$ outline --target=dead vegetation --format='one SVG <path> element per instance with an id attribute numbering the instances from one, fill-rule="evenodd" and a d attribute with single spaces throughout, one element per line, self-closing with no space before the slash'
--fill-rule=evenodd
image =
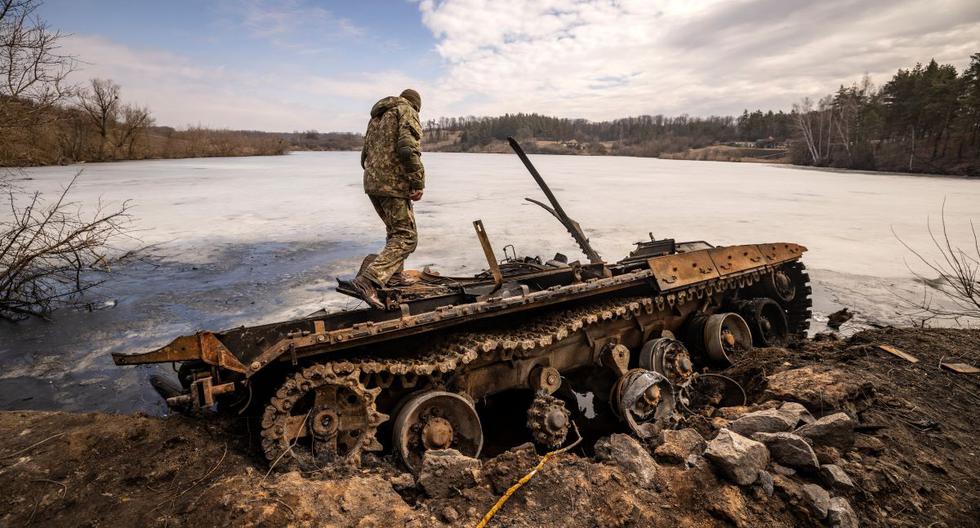
<path id="1" fill-rule="evenodd" d="M 112 264 L 128 255 L 115 250 L 113 243 L 131 233 L 131 221 L 128 202 L 114 207 L 98 202 L 89 213 L 68 197 L 82 172 L 78 172 L 55 199 L 48 200 L 38 192 L 25 193 L 16 188 L 9 173 L 0 176 L 0 190 L 6 199 L 6 210 L 0 217 L 0 319 L 15 320 L 32 316 L 45 317 L 54 309 L 74 302 L 86 292 L 103 282 Z"/>
<path id="2" fill-rule="evenodd" d="M 911 320 L 918 326 L 925 326 L 934 320 L 961 325 L 976 324 L 980 319 L 980 241 L 973 220 L 969 221 L 972 240 L 954 241 L 950 234 L 946 219 L 944 202 L 940 218 L 939 232 L 935 231 L 931 221 L 927 219 L 927 229 L 933 248 L 914 248 L 895 234 L 900 243 L 913 255 L 916 266 L 910 265 L 909 270 L 923 286 L 921 297 L 917 298 L 896 294 Z"/>

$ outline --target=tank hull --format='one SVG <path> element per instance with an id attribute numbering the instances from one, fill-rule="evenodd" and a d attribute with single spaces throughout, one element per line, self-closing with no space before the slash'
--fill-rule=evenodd
<path id="1" fill-rule="evenodd" d="M 646 379 L 644 397 L 688 383 L 693 368 L 686 355 L 676 360 L 687 365 L 666 373 L 662 356 L 656 369 L 641 362 L 639 351 L 658 339 L 675 340 L 698 367 L 716 366 L 718 355 L 708 352 L 748 345 L 731 324 L 749 325 L 736 313 L 740 310 L 754 328 L 774 327 L 741 307 L 752 306 L 776 306 L 783 339 L 805 337 L 809 322 L 809 285 L 800 259 L 805 247 L 789 243 L 713 247 L 703 243 L 647 245 L 616 264 L 513 265 L 490 277 L 452 278 L 421 274 L 411 286 L 387 293 L 398 309 L 390 311 L 369 309 L 313 314 L 306 318 L 265 325 L 183 336 L 157 350 L 131 355 L 113 355 L 117 365 L 180 362 L 183 393 L 167 399 L 175 407 L 199 409 L 219 403 L 243 412 L 261 413 L 263 448 L 271 463 L 319 464 L 339 458 L 358 459 L 362 452 L 395 446 L 410 467 L 427 448 L 483 445 L 475 403 L 514 390 L 537 396 L 528 413 L 528 429 L 546 443 L 564 438 L 573 419 L 563 403 L 574 401 L 573 393 L 591 392 L 610 405 L 641 437 L 666 425 L 660 413 L 627 417 L 635 407 L 637 386 Z M 674 405 L 668 396 L 655 395 L 653 409 Z M 299 456 L 294 448 L 299 440 L 311 443 L 309 453 Z M 395 439 L 386 437 L 392 423 L 397 423 Z M 734 314 L 723 322 L 716 314 Z M 323 441 L 329 448 L 313 449 Z"/>

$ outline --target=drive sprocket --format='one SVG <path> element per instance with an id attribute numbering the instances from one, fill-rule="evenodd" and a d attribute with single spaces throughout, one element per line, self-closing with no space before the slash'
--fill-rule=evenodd
<path id="1" fill-rule="evenodd" d="M 270 401 L 262 417 L 262 447 L 266 457 L 275 468 L 291 468 L 312 469 L 340 460 L 358 465 L 363 451 L 379 451 L 382 447 L 376 437 L 377 427 L 389 418 L 376 410 L 375 399 L 382 389 L 367 389 L 359 382 L 359 370 L 337 372 L 330 364 L 316 364 L 287 378 Z"/>
<path id="2" fill-rule="evenodd" d="M 551 449 L 559 447 L 566 439 L 571 422 L 570 417 L 570 412 L 565 406 L 564 401 L 539 390 L 527 412 L 527 425 L 531 432 L 535 442 L 540 446 Z"/>

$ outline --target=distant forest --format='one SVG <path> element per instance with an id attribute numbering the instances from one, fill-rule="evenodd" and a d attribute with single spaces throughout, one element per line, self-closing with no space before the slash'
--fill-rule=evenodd
<path id="1" fill-rule="evenodd" d="M 570 150 L 590 154 L 645 156 L 655 157 L 665 153 L 670 153 L 722 143 L 771 143 L 784 140 L 792 135 L 796 127 L 793 115 L 781 112 L 755 110 L 738 116 L 716 116 L 704 117 L 648 115 L 598 122 L 581 119 L 556 118 L 537 114 L 508 114 L 498 117 L 443 118 L 426 122 L 427 140 L 439 146 L 439 150 L 469 152 L 486 150 L 497 141 L 502 141 L 511 136 L 523 141 L 546 141 L 554 144 L 531 144 L 531 149 L 540 152 L 566 153 Z"/>
<path id="2" fill-rule="evenodd" d="M 536 114 L 509 114 L 497 117 L 443 118 L 426 122 L 426 149 L 465 152 L 505 152 L 504 139 L 511 135 L 527 143 L 529 150 L 538 152 L 677 157 L 676 153 L 718 145 L 729 145 L 751 151 L 785 148 L 788 160 L 794 164 L 869 170 L 945 173 L 980 176 L 980 54 L 975 53 L 965 71 L 958 73 L 954 66 L 935 62 L 900 70 L 879 89 L 866 77 L 815 102 L 805 98 L 789 112 L 744 111 L 740 116 L 687 117 L 643 116 L 599 122 L 543 116 Z"/>

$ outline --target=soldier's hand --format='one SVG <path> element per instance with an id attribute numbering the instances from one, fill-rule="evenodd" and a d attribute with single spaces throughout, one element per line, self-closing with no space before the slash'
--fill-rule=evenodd
<path id="1" fill-rule="evenodd" d="M 419 191 L 412 192 L 409 197 L 412 201 L 420 201 L 423 195 L 423 191 L 421 190 L 417 190 Z"/>

